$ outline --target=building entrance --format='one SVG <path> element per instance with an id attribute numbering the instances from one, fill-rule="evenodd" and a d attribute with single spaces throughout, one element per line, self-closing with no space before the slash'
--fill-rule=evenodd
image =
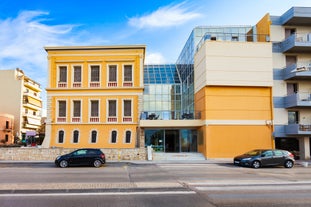
<path id="1" fill-rule="evenodd" d="M 197 152 L 197 132 L 196 130 L 186 129 L 146 129 L 145 132 L 145 146 L 149 146 L 151 145 L 154 151 L 157 152 L 178 153 L 179 152 Z"/>

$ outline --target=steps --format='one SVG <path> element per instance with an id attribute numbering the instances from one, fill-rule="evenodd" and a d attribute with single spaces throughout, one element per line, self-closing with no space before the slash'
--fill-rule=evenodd
<path id="1" fill-rule="evenodd" d="M 154 152 L 153 155 L 153 160 L 157 161 L 170 160 L 206 160 L 204 156 L 200 153 L 168 153 Z"/>

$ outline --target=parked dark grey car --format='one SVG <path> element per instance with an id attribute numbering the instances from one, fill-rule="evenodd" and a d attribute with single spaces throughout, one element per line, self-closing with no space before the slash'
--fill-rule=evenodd
<path id="1" fill-rule="evenodd" d="M 55 159 L 55 164 L 56 166 L 64 168 L 70 166 L 90 166 L 99 167 L 103 164 L 105 163 L 105 154 L 99 149 L 86 148 L 82 148 L 74 151 L 68 154 L 63 155 L 59 156 Z"/>
<path id="2" fill-rule="evenodd" d="M 233 161 L 234 165 L 245 166 L 256 168 L 267 166 L 283 166 L 286 168 L 291 168 L 293 167 L 295 162 L 294 155 L 291 153 L 285 150 L 271 149 L 256 149 L 235 157 Z"/>

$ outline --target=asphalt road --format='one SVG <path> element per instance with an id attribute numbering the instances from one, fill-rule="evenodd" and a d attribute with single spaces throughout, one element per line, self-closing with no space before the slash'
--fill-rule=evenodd
<path id="1" fill-rule="evenodd" d="M 199 206 L 232 206 L 247 207 L 252 206 L 257 207 L 280 206 L 311 206 L 311 168 L 297 166 L 292 169 L 286 169 L 282 167 L 254 169 L 250 168 L 235 167 L 230 163 L 223 162 L 219 163 L 161 163 L 109 162 L 101 168 L 81 167 L 65 168 L 56 168 L 53 163 L 6 163 L 0 162 L 0 207 L 13 207 L 42 206 L 48 207 L 53 206 L 63 207 L 76 206 L 156 206 L 174 206 L 178 207 Z"/>

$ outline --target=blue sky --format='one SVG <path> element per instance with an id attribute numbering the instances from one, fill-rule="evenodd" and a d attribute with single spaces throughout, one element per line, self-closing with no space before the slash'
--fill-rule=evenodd
<path id="1" fill-rule="evenodd" d="M 274 15 L 281 15 L 293 6 L 306 6 L 311 7 L 311 0 L 191 0 L 177 0 L 173 1 L 167 0 L 90 0 L 86 1 L 75 0 L 0 0 L 0 69 L 13 69 L 19 67 L 31 78 L 42 84 L 42 88 L 46 88 L 47 76 L 47 68 L 46 53 L 42 47 L 47 46 L 88 45 L 118 45 L 143 44 L 147 46 L 146 57 L 146 63 L 175 63 L 180 52 L 192 29 L 196 26 L 208 25 L 212 26 L 219 25 L 254 25 L 267 13 Z M 42 98 L 45 99 L 45 91 Z"/>

